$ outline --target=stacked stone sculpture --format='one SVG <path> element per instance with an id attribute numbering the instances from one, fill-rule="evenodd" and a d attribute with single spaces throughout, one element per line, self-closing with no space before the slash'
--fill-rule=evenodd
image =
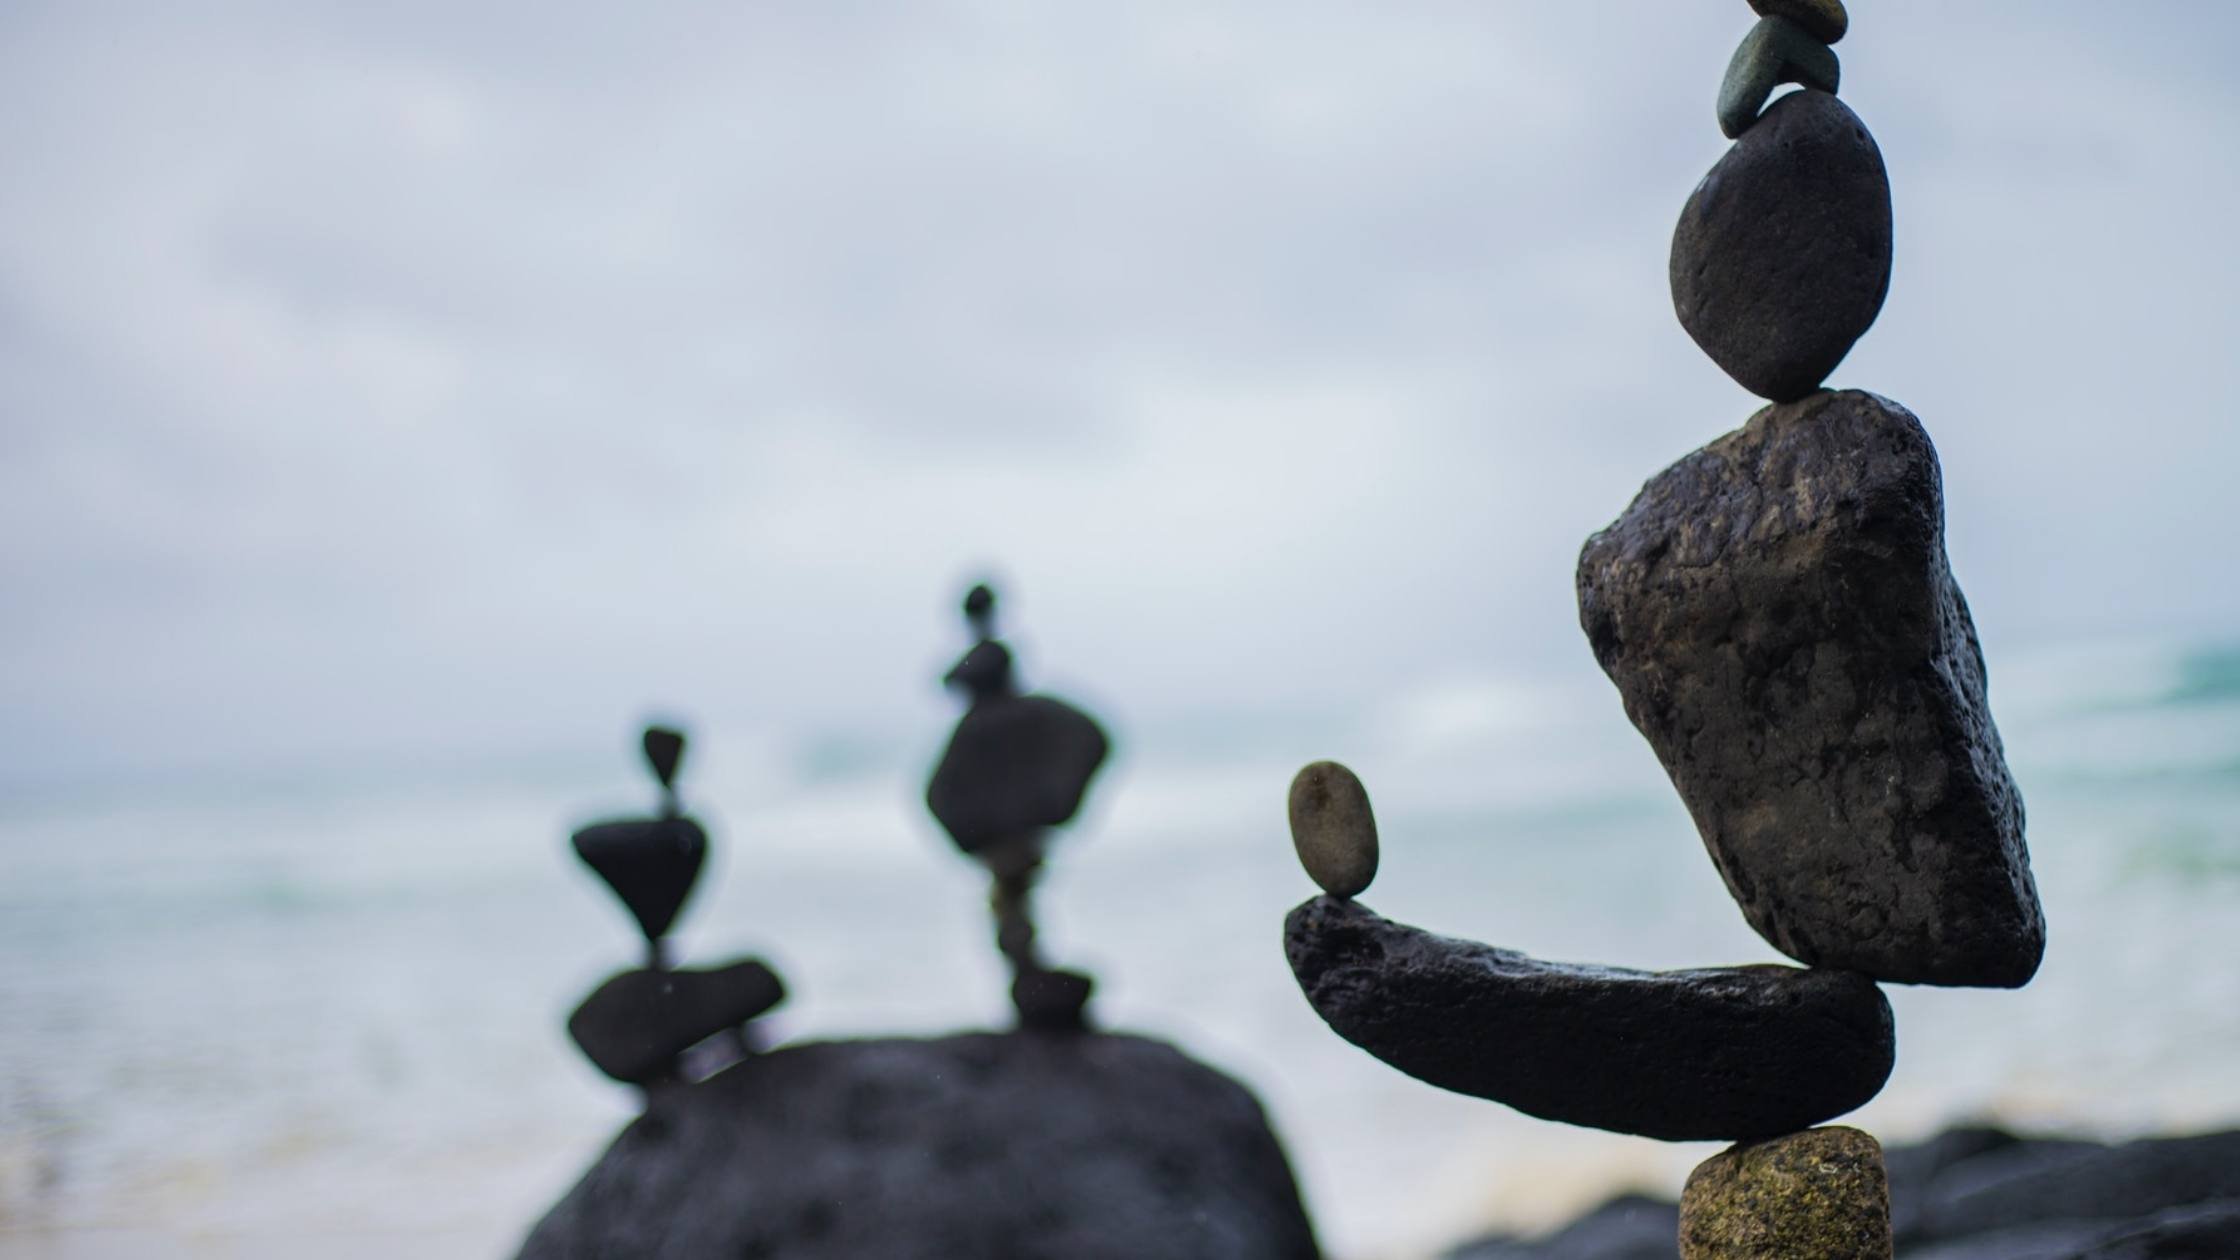
<path id="1" fill-rule="evenodd" d="M 1085 973 L 1048 967 L 1038 951 L 1030 900 L 1044 861 L 1050 831 L 1073 819 L 1110 747 L 1104 731 L 1089 715 L 1058 699 L 1019 692 L 1010 651 L 994 634 L 995 593 L 985 584 L 971 588 L 963 610 L 977 641 L 944 680 L 964 693 L 969 703 L 931 776 L 926 795 L 927 807 L 962 852 L 986 866 L 993 880 L 991 903 L 998 947 L 1013 968 L 1012 996 L 1022 1028 L 1059 1031 L 1084 1029 L 1093 980 Z"/>
<path id="2" fill-rule="evenodd" d="M 1378 843 L 1364 788 L 1334 762 L 1307 766 L 1291 788 L 1291 828 L 1303 865 L 1325 892 L 1288 916 L 1285 952 L 1308 1000 L 1337 1033 L 1407 1074 L 1547 1119 L 1670 1140 L 1715 1138 L 1740 1144 L 1697 1169 L 1682 1200 L 1680 1249 L 1684 1257 L 1890 1257 L 1892 1236 L 1879 1146 L 1856 1129 L 1812 1127 L 1866 1103 L 1892 1071 L 1895 1029 L 1878 983 L 2019 987 L 2034 975 L 2046 932 L 2023 841 L 2023 809 L 1987 705 L 1985 669 L 1968 609 L 1946 563 L 1939 463 L 1921 422 L 1893 401 L 1822 384 L 1878 315 L 1890 279 L 1892 214 L 1882 158 L 1862 122 L 1834 96 L 1846 14 L 1838 0 L 1750 0 L 1762 17 L 1730 64 L 1716 112 L 1733 145 L 1688 198 L 1673 241 L 1669 281 L 1681 325 L 1725 372 L 1774 404 L 1652 479 L 1618 520 L 1586 541 L 1576 575 L 1582 627 L 1633 722 L 1656 751 L 1745 918 L 1774 947 L 1802 964 L 1651 973 L 1557 964 L 1392 923 L 1353 901 L 1375 874 Z M 1783 81 L 1804 86 L 1765 109 L 1766 96 Z"/>
<path id="3" fill-rule="evenodd" d="M 614 891 L 646 937 L 647 965 L 611 976 L 576 1008 L 567 1022 L 571 1038 L 597 1069 L 617 1080 L 646 1087 L 685 1076 L 688 1051 L 695 1073 L 704 1075 L 752 1052 L 746 1026 L 784 1000 L 784 984 L 762 960 L 744 957 L 713 968 L 673 968 L 665 939 L 696 883 L 706 852 L 706 833 L 699 823 L 682 812 L 674 783 L 687 740 L 676 730 L 652 725 L 643 732 L 642 748 L 663 792 L 657 816 L 595 823 L 573 833 L 576 855 Z"/>

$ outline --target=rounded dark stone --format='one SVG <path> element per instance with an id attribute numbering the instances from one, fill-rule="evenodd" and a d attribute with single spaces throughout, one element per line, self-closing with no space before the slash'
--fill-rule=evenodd
<path id="1" fill-rule="evenodd" d="M 580 1004 L 568 1019 L 568 1031 L 580 1050 L 607 1076 L 629 1083 L 641 1083 L 672 1075 L 677 1057 L 694 1045 L 764 1014 L 783 1000 L 786 991 L 776 973 L 760 960 L 744 959 L 719 968 L 664 971 L 630 970 L 611 977 Z"/>
<path id="2" fill-rule="evenodd" d="M 995 695 L 976 702 L 961 719 L 928 784 L 926 804 L 960 849 L 970 853 L 1068 822 L 1079 809 L 1092 778 L 1105 759 L 1110 744 L 1100 726 L 1083 712 L 1055 698 L 1037 695 Z"/>
<path id="3" fill-rule="evenodd" d="M 1298 906 L 1286 921 L 1285 950 L 1295 977 L 1316 1011 L 1339 1035 L 1404 1073 L 1442 1088 L 1498 1102 L 1543 1119 L 1668 1140 L 1736 1140 L 1778 1136 L 1854 1110 L 1876 1095 L 1894 1065 L 1894 1030 L 1889 1007 L 1874 982 L 1857 973 L 1767 965 L 1657 973 L 1554 963 L 1389 922 L 1356 902 L 1324 896 Z"/>
<path id="4" fill-rule="evenodd" d="M 1094 978 L 1077 971 L 1034 967 L 1021 970 L 1014 979 L 1012 993 L 1021 1028 L 1049 1032 L 1073 1032 L 1087 1029 L 1086 1006 L 1094 990 Z"/>
<path id="5" fill-rule="evenodd" d="M 1876 319 L 1889 287 L 1892 252 L 1892 213 L 1888 180 L 1878 148 L 1857 116 L 1826 92 L 1803 90 L 1777 100 L 1697 185 L 1684 207 L 1673 239 L 1669 278 L 1678 319 L 1701 349 L 1747 390 L 1775 401 L 1792 401 L 1815 391 Z"/>
<path id="6" fill-rule="evenodd" d="M 1854 1128 L 1834 1125 L 1734 1147 L 1700 1164 L 1688 1177 L 1679 1208 L 1680 1260 L 1889 1260 L 1893 1252 L 1888 1190 L 1881 1149 L 1874 1137 Z"/>

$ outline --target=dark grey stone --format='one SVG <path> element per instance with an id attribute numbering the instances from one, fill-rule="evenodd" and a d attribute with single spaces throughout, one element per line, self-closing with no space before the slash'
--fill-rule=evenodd
<path id="1" fill-rule="evenodd" d="M 1776 100 L 1699 183 L 1682 210 L 1670 253 L 1669 280 L 1678 318 L 1698 346 L 1748 391 L 1776 401 L 1793 401 L 1817 389 L 1877 317 L 1889 287 L 1892 252 L 1892 213 L 1888 180 L 1878 148 L 1859 119 L 1831 94 L 1805 89 Z"/>
<path id="2" fill-rule="evenodd" d="M 1755 123 L 1772 91 L 1781 84 L 1794 83 L 1834 95 L 1840 84 L 1840 61 L 1826 42 L 1814 37 L 1801 24 L 1782 15 L 1768 15 L 1750 31 L 1731 58 L 1718 95 L 1717 116 L 1723 135 L 1732 140 L 1740 137 Z"/>
<path id="3" fill-rule="evenodd" d="M 642 747 L 649 765 L 664 788 L 673 786 L 688 739 L 681 731 L 661 726 L 648 726 L 642 733 Z"/>
<path id="4" fill-rule="evenodd" d="M 1087 1027 L 1086 1006 L 1094 990 L 1094 978 L 1077 971 L 1032 967 L 1019 970 L 1013 981 L 1012 995 L 1022 1028 L 1048 1032 L 1080 1032 Z"/>
<path id="5" fill-rule="evenodd" d="M 1972 621 L 1945 558 L 1940 472 L 1930 440 L 1910 412 L 1872 394 L 1844 391 L 1762 409 L 1741 429 L 1682 459 L 1649 483 L 1619 520 L 1587 541 L 1577 569 L 1581 621 L 1597 657 L 1687 804 L 1721 874 L 1752 926 L 1779 950 L 1813 966 L 1852 969 L 1889 982 L 2019 987 L 2036 972 L 2046 932 L 2023 841 L 2023 811 L 1986 700 L 1986 676 Z"/>
<path id="6" fill-rule="evenodd" d="M 1885 1163 L 1890 1189 L 1894 1235 L 1901 1244 L 1921 1233 L 1919 1219 L 1932 1182 L 1951 1168 L 1966 1161 L 2019 1143 L 2024 1140 L 2001 1128 L 1985 1125 L 1962 1125 L 1947 1129 L 1924 1141 L 1885 1148 Z"/>
<path id="7" fill-rule="evenodd" d="M 2060 1220 L 2136 1220 L 2169 1209 L 2240 1197 L 2240 1130 L 2187 1137 L 2149 1139 L 2111 1146 L 2026 1142 L 1958 1163 L 1931 1182 L 1920 1211 L 1919 1230 L 1927 1238 L 1953 1238 L 1995 1229 Z"/>
<path id="8" fill-rule="evenodd" d="M 1450 1252 L 1445 1260 L 1677 1260 L 1678 1210 L 1676 1203 L 1630 1193 L 1610 1200 L 1551 1234 L 1528 1240 L 1496 1236 L 1467 1244 Z"/>
<path id="9" fill-rule="evenodd" d="M 1389 922 L 1358 903 L 1324 896 L 1293 909 L 1286 922 L 1285 950 L 1296 978 L 1314 1008 L 1339 1035 L 1404 1073 L 1442 1088 L 1499 1102 L 1544 1119 L 1669 1140 L 1742 1140 L 1783 1135 L 1856 1109 L 1878 1092 L 1893 1066 L 1894 1034 L 1889 1007 L 1874 983 L 1856 973 L 1757 966 L 1656 973 L 1551 963 Z"/>
<path id="10" fill-rule="evenodd" d="M 2058 1221 L 2016 1226 L 1955 1239 L 1936 1239 L 1911 1244 L 1901 1241 L 1895 1253 L 1898 1260 L 2072 1260 L 2124 1226 L 2120 1221 Z"/>
<path id="11" fill-rule="evenodd" d="M 578 856 L 613 889 L 638 922 L 647 940 L 657 940 L 667 933 L 695 884 L 706 854 L 706 834 L 699 824 L 689 817 L 671 815 L 653 818 L 603 822 L 582 828 L 572 836 Z"/>
<path id="12" fill-rule="evenodd" d="M 959 847 L 968 853 L 1068 822 L 1078 810 L 1092 778 L 1108 753 L 1108 739 L 1095 721 L 1067 703 L 1047 696 L 994 694 L 978 699 L 961 719 L 934 772 L 927 791 L 927 806 Z"/>
<path id="13" fill-rule="evenodd" d="M 766 1258 L 917 1260 L 1067 1258 L 1071 1260 L 1312 1260 L 1318 1251 L 1284 1155 L 1254 1097 L 1232 1080 L 1159 1043 L 1129 1036 L 973 1035 L 928 1041 L 896 1040 L 797 1044 L 761 1055 L 699 1085 L 657 1087 L 646 1110 L 532 1231 L 519 1253 L 523 1260 L 685 1260 Z"/>
<path id="14" fill-rule="evenodd" d="M 607 1076 L 629 1083 L 644 1083 L 674 1075 L 678 1057 L 691 1047 L 763 1014 L 784 1000 L 784 986 L 775 973 L 760 960 L 748 959 L 709 969 L 633 970 L 614 975 L 595 990 L 570 1016 L 567 1029 L 580 1050 Z"/>
<path id="15" fill-rule="evenodd" d="M 1848 14 L 1841 0 L 1749 0 L 1750 7 L 1762 16 L 1779 15 L 1793 20 L 1815 39 L 1831 45 L 1841 41 L 1848 28 Z"/>

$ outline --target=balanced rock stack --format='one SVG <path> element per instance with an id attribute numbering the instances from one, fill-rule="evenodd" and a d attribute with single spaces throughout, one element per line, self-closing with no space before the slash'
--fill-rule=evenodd
<path id="1" fill-rule="evenodd" d="M 687 1075 L 688 1051 L 694 1075 L 706 1075 L 752 1051 L 745 1026 L 783 1001 L 784 987 L 776 973 L 760 959 L 744 958 L 711 968 L 673 968 L 669 961 L 664 939 L 696 883 L 706 852 L 706 833 L 698 822 L 682 813 L 674 784 L 687 741 L 683 733 L 656 725 L 643 731 L 642 748 L 664 794 L 661 809 L 655 817 L 600 822 L 580 829 L 572 836 L 576 854 L 615 892 L 636 921 L 647 942 L 648 966 L 620 972 L 599 985 L 572 1013 L 566 1026 L 577 1046 L 600 1071 L 619 1081 L 645 1086 Z"/>
<path id="2" fill-rule="evenodd" d="M 1729 66 L 1717 114 L 1733 145 L 1687 200 L 1673 243 L 1670 277 L 1679 322 L 1725 372 L 1775 405 L 1653 478 L 1623 515 L 1584 545 L 1577 580 L 1582 627 L 1634 723 L 1655 749 L 1745 918 L 1772 946 L 1807 966 L 1747 966 L 1660 973 L 1557 964 L 1392 923 L 1353 901 L 1375 873 L 1377 840 L 1364 789 L 1343 766 L 1310 765 L 1292 786 L 1291 825 L 1303 864 L 1326 892 L 1288 917 L 1285 952 L 1308 999 L 1336 1032 L 1405 1073 L 1547 1119 L 1670 1140 L 1717 1139 L 1740 1144 L 1697 1169 L 1682 1200 L 1680 1250 L 1685 1257 L 1889 1257 L 1891 1232 L 1879 1146 L 1852 1128 L 1811 1128 L 1868 1102 L 1894 1066 L 1894 1023 L 1877 983 L 2018 987 L 2035 974 L 2046 934 L 2022 836 L 2023 810 L 1987 706 L 1985 670 L 1967 606 L 1946 565 L 1940 467 L 1921 422 L 1890 400 L 1822 385 L 1878 314 L 1891 273 L 1891 202 L 1881 156 L 1861 121 L 1837 99 L 1836 42 L 1848 23 L 1838 0 L 1751 0 L 1762 17 Z M 1766 96 L 1783 81 L 1804 86 L 1765 109 Z"/>
<path id="3" fill-rule="evenodd" d="M 965 617 L 978 640 L 944 679 L 965 694 L 969 702 L 930 779 L 926 795 L 927 807 L 962 852 L 988 867 L 993 883 L 991 898 L 998 947 L 1013 968 L 1012 996 L 1022 1027 L 1054 1032 L 1086 1028 L 1085 1008 L 1095 984 L 1088 974 L 1046 966 L 1038 949 L 1030 901 L 1044 861 L 1050 831 L 1073 819 L 1109 749 L 1108 737 L 1091 717 L 1060 699 L 1018 692 L 1010 650 L 994 635 L 995 594 L 984 584 L 974 586 L 964 600 Z"/>

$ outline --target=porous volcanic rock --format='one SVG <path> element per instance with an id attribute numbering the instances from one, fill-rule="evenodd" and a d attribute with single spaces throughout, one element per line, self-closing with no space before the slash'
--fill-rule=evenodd
<path id="1" fill-rule="evenodd" d="M 1674 464 L 1647 484 L 1621 518 L 1586 542 L 1577 570 L 1581 622 L 1597 658 L 1685 801 L 1724 880 L 1752 926 L 1775 947 L 1800 961 L 1906 983 L 2019 987 L 2032 977 L 2043 954 L 2045 927 L 2023 840 L 2023 810 L 1987 702 L 1985 669 L 1967 604 L 1947 568 L 1940 469 L 1926 432 L 1907 410 L 1872 394 L 1844 390 L 1762 409 L 1744 426 Z"/>
<path id="2" fill-rule="evenodd" d="M 1550 963 L 1474 942 L 1441 937 L 1386 920 L 1357 902 L 1323 896 L 1297 906 L 1287 918 L 1285 948 L 1295 976 L 1316 1011 L 1339 1035 L 1404 1073 L 1445 1089 L 1492 1100 L 1544 1119 L 1669 1140 L 1741 1139 L 1779 1135 L 1851 1111 L 1875 1096 L 1894 1065 L 1894 1030 L 1889 1007 L 1875 984 L 1857 973 L 1762 966 L 1658 972 Z"/>
<path id="3" fill-rule="evenodd" d="M 1159 1042 L 1117 1035 L 970 1034 L 934 1040 L 894 1039 L 796 1044 L 756 1056 L 700 1084 L 658 1087 L 646 1109 L 533 1230 L 519 1253 L 523 1260 L 694 1260 L 763 1257 L 790 1260 L 988 1258 L 1311 1260 L 1318 1252 L 1285 1158 L 1254 1097 L 1235 1082 Z"/>
<path id="4" fill-rule="evenodd" d="M 1729 1149 L 1698 1166 L 1688 1178 L 1679 1207 L 1679 1252 L 1682 1260 L 1887 1260 L 1893 1255 L 1887 1186 L 1879 1144 L 1868 1133 L 1835 1125 Z"/>

